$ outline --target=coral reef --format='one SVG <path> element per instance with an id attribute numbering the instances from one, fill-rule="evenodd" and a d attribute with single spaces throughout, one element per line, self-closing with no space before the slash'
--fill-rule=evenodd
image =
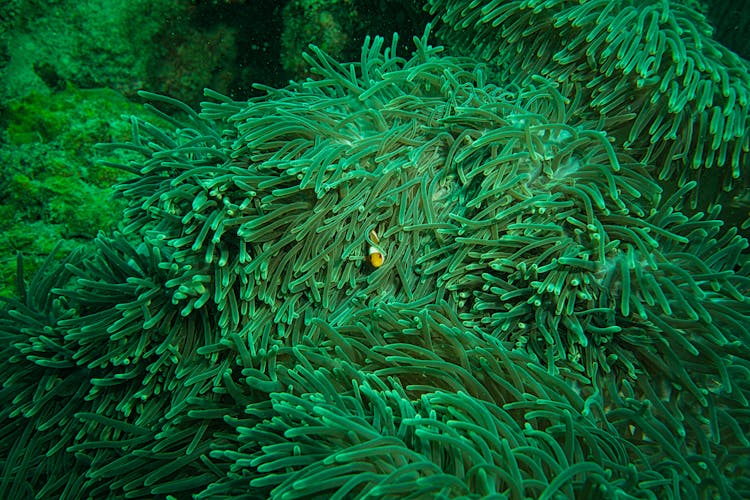
<path id="1" fill-rule="evenodd" d="M 281 40 L 282 44 L 282 65 L 287 72 L 298 77 L 303 75 L 309 66 L 301 56 L 308 44 L 312 43 L 336 58 L 341 58 L 345 49 L 350 45 L 349 34 L 352 30 L 340 24 L 344 20 L 350 21 L 358 18 L 356 12 L 351 12 L 352 6 L 349 2 L 325 2 L 297 0 L 291 0 L 284 8 L 285 25 Z"/>
<path id="2" fill-rule="evenodd" d="M 384 1 L 376 5 L 358 0 L 288 2 L 275 0 L 223 2 L 208 0 L 93 0 L 19 1 L 5 1 L 0 13 L 0 77 L 5 83 L 0 89 L 0 100 L 24 98 L 30 93 L 43 93 L 63 89 L 68 83 L 80 88 L 108 87 L 130 97 L 143 88 L 171 95 L 196 106 L 205 86 L 238 97 L 248 97 L 253 82 L 282 86 L 292 77 L 301 77 L 293 71 L 305 67 L 299 55 L 311 42 L 348 58 L 356 54 L 366 33 L 398 31 L 409 34 L 419 32 L 428 19 L 415 0 L 406 2 Z"/>
<path id="3" fill-rule="evenodd" d="M 64 255 L 83 242 L 94 237 L 98 231 L 115 229 L 123 204 L 113 199 L 113 184 L 125 177 L 122 171 L 96 163 L 104 161 L 122 163 L 129 156 L 118 153 L 103 155 L 95 154 L 93 142 L 124 141 L 131 135 L 131 125 L 121 117 L 125 114 L 158 120 L 139 105 L 130 102 L 117 92 L 105 89 L 78 89 L 69 85 L 63 90 L 47 94 L 33 93 L 22 99 L 14 99 L 1 103 L 3 133 L 0 137 L 0 161 L 3 166 L 0 176 L 0 286 L 0 296 L 9 296 L 15 286 L 16 251 L 24 253 L 27 272 L 33 273 L 56 246 L 60 244 L 58 256 Z"/>
<path id="4" fill-rule="evenodd" d="M 5 492 L 32 491 L 38 495 L 139 497 L 190 491 L 201 497 L 256 495 L 456 495 L 501 493 L 513 497 L 569 495 L 741 496 L 747 493 L 746 422 L 748 353 L 746 347 L 748 267 L 742 240 L 710 215 L 686 217 L 673 209 L 678 197 L 662 199 L 656 181 L 591 122 L 579 121 L 551 81 L 515 90 L 488 84 L 484 67 L 470 60 L 442 57 L 421 38 L 412 59 L 400 58 L 378 38 L 364 45 L 361 63 L 345 67 L 317 49 L 308 58 L 315 78 L 243 104 L 211 92 L 200 116 L 174 99 L 145 93 L 157 106 L 174 105 L 185 114 L 173 135 L 137 119 L 133 143 L 115 145 L 143 154 L 143 161 L 122 166 L 136 176 L 118 187 L 128 202 L 126 232 L 139 240 L 99 236 L 95 255 L 73 254 L 62 265 L 51 262 L 2 313 L 4 373 L 2 442 L 7 448 Z M 381 268 L 370 268 L 363 253 L 377 243 L 387 259 Z"/>
<path id="5" fill-rule="evenodd" d="M 159 38 L 169 30 L 169 21 L 186 12 L 183 4 L 178 0 L 119 2 L 104 2 L 97 0 L 74 2 L 62 1 L 52 2 L 22 2 L 18 4 L 12 23 L 7 24 L 8 64 L 0 68 L 0 73 L 5 83 L 0 94 L 3 99 L 26 97 L 30 93 L 43 93 L 64 88 L 67 82 L 80 88 L 107 87 L 131 95 L 148 81 L 152 85 L 157 82 L 148 79 L 148 69 L 157 47 L 164 41 Z"/>
<path id="6" fill-rule="evenodd" d="M 422 11 L 420 2 L 385 0 L 378 2 L 363 2 L 355 0 L 290 0 L 284 7 L 281 17 L 283 21 L 280 61 L 287 75 L 296 79 L 307 77 L 309 67 L 302 55 L 310 43 L 314 44 L 337 60 L 355 60 L 358 56 L 362 41 L 366 35 L 371 34 L 396 32 L 407 35 L 420 32 L 429 19 Z"/>
<path id="7" fill-rule="evenodd" d="M 199 113 L 176 98 L 141 91 L 158 120 L 131 118 L 132 139 L 99 146 L 101 152 L 129 155 L 117 166 L 129 175 L 116 186 L 126 205 L 121 233 L 99 234 L 91 244 L 60 259 L 52 255 L 27 283 L 19 257 L 18 295 L 0 309 L 0 444 L 0 497 L 120 498 L 473 497 L 496 495 L 506 498 L 744 498 L 750 496 L 750 264 L 747 240 L 722 220 L 721 206 L 682 212 L 711 156 L 718 165 L 723 151 L 737 153 L 728 178 L 744 168 L 743 78 L 732 81 L 725 96 L 720 71 L 714 89 L 723 127 L 742 132 L 714 149 L 711 134 L 679 139 L 653 125 L 632 132 L 643 108 L 660 111 L 642 118 L 674 125 L 685 117 L 665 104 L 677 91 L 669 83 L 651 99 L 595 101 L 581 66 L 553 58 L 530 62 L 449 56 L 428 43 L 429 26 L 409 58 L 399 55 L 399 39 L 366 38 L 358 62 L 344 64 L 313 45 L 304 56 L 311 78 L 280 88 L 256 85 L 261 95 L 242 102 L 208 89 Z M 590 43 L 609 50 L 604 20 L 633 12 L 628 2 L 502 1 L 435 3 L 455 30 L 473 26 L 472 48 L 523 47 L 553 44 L 595 18 L 600 36 L 577 38 L 581 55 Z M 694 22 L 701 41 L 700 19 L 665 1 L 641 7 L 656 34 Z M 622 86 L 643 97 L 619 63 L 611 61 L 611 73 L 594 65 L 587 68 L 603 85 Z M 551 31 L 545 38 L 525 31 L 530 19 Z M 377 268 L 367 260 L 371 248 L 385 258 Z M 668 167 L 661 162 L 673 148 L 684 148 Z M 649 51 L 631 39 L 635 52 Z"/>
<path id="8" fill-rule="evenodd" d="M 223 2 L 180 0 L 105 2 L 90 0 L 82 2 L 66 0 L 46 1 L 5 1 L 0 12 L 0 81 L 0 160 L 4 166 L 0 176 L 0 296 L 9 296 L 14 285 L 16 251 L 24 252 L 27 272 L 34 272 L 58 242 L 62 242 L 59 257 L 101 229 L 111 228 L 120 208 L 109 209 L 109 192 L 116 178 L 111 169 L 95 167 L 96 157 L 88 147 L 95 142 L 122 141 L 131 127 L 120 119 L 121 114 L 142 115 L 140 110 L 121 96 L 137 100 L 136 91 L 146 87 L 196 105 L 206 86 L 239 98 L 251 94 L 250 82 L 283 85 L 291 75 L 284 74 L 279 54 L 282 25 L 301 26 L 311 20 L 294 11 L 285 18 L 278 2 Z M 372 29 L 380 10 L 358 17 L 357 33 Z M 389 32 L 397 28 L 402 32 L 408 21 L 397 17 L 378 24 Z M 349 41 L 348 55 L 358 52 L 361 41 Z M 355 5 L 360 13 L 367 10 Z"/>

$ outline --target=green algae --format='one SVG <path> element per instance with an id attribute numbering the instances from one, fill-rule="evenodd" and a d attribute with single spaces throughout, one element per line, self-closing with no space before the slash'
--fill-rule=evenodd
<path id="1" fill-rule="evenodd" d="M 24 254 L 26 271 L 32 273 L 58 243 L 62 255 L 96 235 L 97 231 L 115 229 L 121 204 L 113 198 L 112 185 L 127 178 L 122 171 L 105 166 L 99 162 L 127 160 L 127 155 L 112 152 L 104 153 L 95 150 L 94 145 L 99 142 L 116 142 L 126 140 L 131 132 L 129 121 L 121 119 L 123 115 L 135 115 L 164 124 L 154 116 L 116 91 L 109 89 L 79 89 L 69 85 L 63 90 L 46 94 L 36 92 L 22 99 L 11 100 L 1 106 L 4 131 L 0 153 L 0 296 L 10 296 L 15 279 L 17 251 Z"/>

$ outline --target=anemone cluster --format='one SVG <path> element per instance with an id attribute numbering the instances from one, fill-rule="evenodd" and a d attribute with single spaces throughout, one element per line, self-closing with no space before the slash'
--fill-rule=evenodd
<path id="1" fill-rule="evenodd" d="M 569 0 L 528 0 L 480 2 L 466 2 L 462 0 L 429 0 L 431 12 L 445 19 L 444 35 L 457 47 L 462 47 L 479 60 L 492 60 L 500 79 L 522 85 L 540 75 L 564 85 L 566 95 L 576 102 L 576 112 L 602 120 L 602 126 L 623 148 L 637 154 L 640 161 L 652 165 L 659 180 L 675 178 L 682 186 L 691 179 L 706 180 L 708 168 L 720 169 L 718 185 L 727 189 L 748 183 L 741 179 L 750 146 L 748 115 L 750 103 L 750 77 L 746 61 L 713 39 L 712 28 L 703 16 L 680 1 L 658 0 L 575 1 Z"/>
<path id="2" fill-rule="evenodd" d="M 632 136 L 623 108 L 598 115 L 580 78 L 567 83 L 545 71 L 503 78 L 503 65 L 473 57 L 444 56 L 424 33 L 410 58 L 397 55 L 398 40 L 366 39 L 360 61 L 344 65 L 313 46 L 306 56 L 313 78 L 241 103 L 208 90 L 200 114 L 168 96 L 142 93 L 173 131 L 133 118 L 133 141 L 102 147 L 132 150 L 131 178 L 117 187 L 127 203 L 121 233 L 97 236 L 95 254 L 75 253 L 59 263 L 53 257 L 27 284 L 19 272 L 19 297 L 0 309 L 2 388 L 0 394 L 1 496 L 49 498 L 376 498 L 742 498 L 750 495 L 750 267 L 746 239 L 722 221 L 719 205 L 683 213 L 683 201 L 699 187 L 694 154 L 676 155 L 667 170 L 654 163 L 667 149 L 688 144 L 667 135 Z M 482 8 L 477 40 L 487 39 L 494 24 L 506 44 L 518 42 L 501 22 L 525 23 L 561 2 L 496 2 Z M 453 26 L 470 28 L 479 2 L 468 2 Z M 592 9 L 578 21 L 558 12 L 551 27 L 577 26 L 594 17 Z M 737 151 L 738 172 L 745 159 L 741 143 L 713 149 Z M 660 34 L 662 17 L 648 9 L 644 16 Z M 381 267 L 367 259 L 373 248 L 384 257 Z M 682 120 L 669 110 L 660 120 Z M 704 152 L 714 139 L 704 135 Z"/>

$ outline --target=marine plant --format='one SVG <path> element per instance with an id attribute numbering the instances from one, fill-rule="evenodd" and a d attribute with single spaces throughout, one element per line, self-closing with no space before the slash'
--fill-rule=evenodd
<path id="1" fill-rule="evenodd" d="M 0 444 L 5 450 L 0 496 L 144 497 L 193 494 L 196 498 L 469 496 L 540 497 L 742 498 L 747 495 L 750 373 L 747 241 L 722 223 L 718 209 L 686 216 L 677 208 L 696 183 L 687 181 L 675 194 L 665 195 L 653 171 L 580 103 L 564 94 L 569 88 L 547 77 L 529 77 L 523 86 L 494 79 L 492 68 L 471 58 L 442 56 L 423 35 L 409 59 L 378 37 L 365 41 L 360 61 L 343 65 L 315 47 L 305 56 L 315 77 L 240 103 L 210 90 L 199 114 L 172 98 L 143 92 L 173 131 L 134 117 L 132 141 L 103 147 L 131 150 L 141 158 L 120 167 L 134 175 L 117 187 L 127 203 L 123 233 L 96 237 L 96 253 L 77 252 L 58 263 L 53 257 L 0 312 L 1 366 Z M 384 256 L 383 266 L 373 267 L 366 258 L 371 247 Z"/>

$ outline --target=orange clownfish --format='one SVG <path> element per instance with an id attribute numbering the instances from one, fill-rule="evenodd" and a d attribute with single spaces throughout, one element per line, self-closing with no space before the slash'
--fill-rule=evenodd
<path id="1" fill-rule="evenodd" d="M 374 229 L 370 231 L 369 235 L 371 242 L 366 259 L 370 264 L 373 268 L 377 268 L 381 267 L 384 262 L 384 255 L 382 251 L 379 247 L 379 239 Z"/>

